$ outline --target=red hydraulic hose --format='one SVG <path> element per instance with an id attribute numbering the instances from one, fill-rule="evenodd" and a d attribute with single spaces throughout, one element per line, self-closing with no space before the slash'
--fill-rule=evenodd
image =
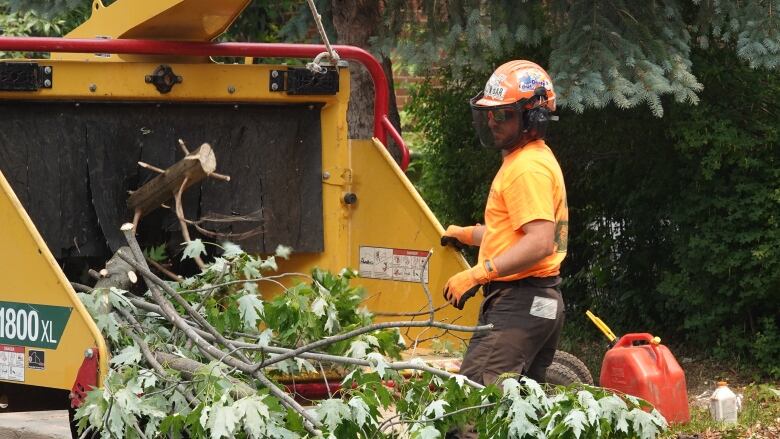
<path id="1" fill-rule="evenodd" d="M 125 39 L 82 39 L 39 37 L 0 37 L 0 50 L 9 51 L 56 52 L 75 53 L 102 53 L 191 56 L 250 57 L 267 57 L 312 58 L 326 50 L 325 45 L 270 43 L 242 43 L 236 42 L 222 43 Z M 401 137 L 389 121 L 385 122 L 388 105 L 388 83 L 381 65 L 370 53 L 358 47 L 337 45 L 333 47 L 341 57 L 359 62 L 365 66 L 373 79 L 375 92 L 374 113 L 374 135 L 387 146 L 387 137 L 388 131 L 400 148 L 402 153 L 401 169 L 405 171 L 409 162 L 409 151 Z"/>

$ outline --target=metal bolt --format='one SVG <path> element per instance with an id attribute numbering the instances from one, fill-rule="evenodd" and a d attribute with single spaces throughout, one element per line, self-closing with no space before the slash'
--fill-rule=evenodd
<path id="1" fill-rule="evenodd" d="M 236 89 L 235 87 L 231 85 L 232 86 L 228 86 L 227 91 L 231 94 L 235 93 Z"/>
<path id="2" fill-rule="evenodd" d="M 51 74 L 52 70 L 53 69 L 49 66 L 45 66 L 47 67 L 44 67 L 44 70 L 45 74 Z"/>
<path id="3" fill-rule="evenodd" d="M 331 176 L 331 174 L 329 172 L 325 171 L 322 175 L 323 180 L 328 180 Z"/>
<path id="4" fill-rule="evenodd" d="M 271 83 L 271 89 L 275 91 L 277 90 L 279 86 L 278 85 L 277 83 L 273 83 L 272 85 Z"/>
<path id="5" fill-rule="evenodd" d="M 90 84 L 89 88 L 90 92 L 94 92 L 98 89 L 97 88 L 96 84 Z"/>
<path id="6" fill-rule="evenodd" d="M 343 198 L 343 202 L 348 205 L 356 204 L 357 200 L 357 195 L 354 193 L 349 192 L 344 194 Z"/>
<path id="7" fill-rule="evenodd" d="M 47 87 L 51 87 L 52 83 L 51 80 L 47 79 L 45 80 L 44 81 L 44 86 Z"/>
<path id="8" fill-rule="evenodd" d="M 278 71 L 274 70 L 272 70 L 271 73 L 271 77 L 273 78 L 277 78 L 279 75 Z"/>
<path id="9" fill-rule="evenodd" d="M 93 349 L 89 348 L 85 350 L 84 357 L 87 358 L 92 358 L 94 354 L 94 353 Z"/>

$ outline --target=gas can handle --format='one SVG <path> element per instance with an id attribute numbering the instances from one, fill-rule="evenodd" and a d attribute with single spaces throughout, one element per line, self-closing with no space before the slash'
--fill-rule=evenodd
<path id="1" fill-rule="evenodd" d="M 630 333 L 622 336 L 615 346 L 615 348 L 630 347 L 634 341 L 646 341 L 652 350 L 656 358 L 656 364 L 659 370 L 665 370 L 666 366 L 665 362 L 655 342 L 652 334 L 646 333 Z"/>
<path id="2" fill-rule="evenodd" d="M 617 343 L 615 347 L 626 347 L 631 346 L 634 341 L 646 341 L 650 344 L 652 344 L 653 336 L 648 333 L 630 333 L 622 336 Z"/>

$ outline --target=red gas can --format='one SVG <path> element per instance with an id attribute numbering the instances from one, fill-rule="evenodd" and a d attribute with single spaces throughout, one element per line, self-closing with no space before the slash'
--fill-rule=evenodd
<path id="1" fill-rule="evenodd" d="M 675 358 L 668 348 L 654 341 L 650 333 L 634 333 L 624 335 L 606 354 L 602 364 L 600 379 L 600 386 L 642 398 L 651 403 L 666 419 L 669 423 L 685 423 L 690 420 L 685 375 Z"/>

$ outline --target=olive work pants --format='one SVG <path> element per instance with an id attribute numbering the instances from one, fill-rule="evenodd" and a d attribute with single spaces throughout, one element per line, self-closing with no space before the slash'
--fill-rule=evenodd
<path id="1" fill-rule="evenodd" d="M 552 362 L 562 331 L 564 320 L 564 304 L 560 288 L 561 278 L 556 276 L 540 278 L 533 277 L 507 282 L 493 282 L 483 286 L 484 297 L 480 310 L 479 325 L 493 324 L 494 330 L 476 333 L 472 336 L 460 370 L 461 374 L 476 382 L 487 385 L 494 383 L 501 374 L 509 372 L 526 376 L 540 382 L 544 382 L 547 368 Z"/>

